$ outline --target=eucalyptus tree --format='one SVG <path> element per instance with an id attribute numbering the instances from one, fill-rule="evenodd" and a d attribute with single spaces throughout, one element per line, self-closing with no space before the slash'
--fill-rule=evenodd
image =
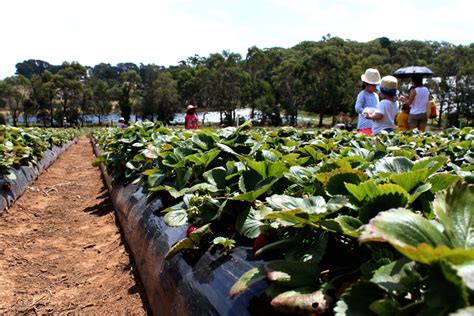
<path id="1" fill-rule="evenodd" d="M 48 114 L 47 97 L 46 99 L 43 86 L 42 74 L 34 74 L 30 80 L 32 90 L 31 91 L 31 98 L 36 104 L 38 110 L 36 114 L 37 118 L 41 118 L 41 119 L 45 128 L 46 127 Z"/>
<path id="2" fill-rule="evenodd" d="M 167 69 L 172 75 L 173 79 L 177 81 L 177 89 L 179 100 L 179 102 L 183 105 L 189 104 L 198 105 L 202 108 L 203 105 L 199 89 L 199 83 L 196 74 L 198 65 L 203 64 L 204 59 L 196 55 L 190 57 L 185 61 L 180 61 L 177 66 L 171 66 Z"/>
<path id="3" fill-rule="evenodd" d="M 180 102 L 183 105 L 190 104 L 199 105 L 200 107 L 204 106 L 200 92 L 200 85 L 198 81 L 197 74 L 197 67 L 204 65 L 206 58 L 198 55 L 194 55 L 189 57 L 185 60 L 180 61 L 177 66 L 169 66 L 168 71 L 173 75 L 173 79 L 177 81 L 177 89 Z"/>
<path id="4" fill-rule="evenodd" d="M 291 125 L 295 125 L 298 118 L 298 113 L 304 101 L 302 74 L 304 70 L 300 54 L 293 50 L 281 50 L 282 56 L 283 56 L 280 63 L 274 66 L 271 79 L 272 85 L 276 92 L 276 103 L 280 104 L 285 111 Z"/>
<path id="5" fill-rule="evenodd" d="M 153 64 L 149 65 L 143 65 L 143 63 L 140 67 L 140 72 L 139 72 L 141 80 L 140 91 L 140 100 L 134 109 L 135 113 L 141 113 L 142 119 L 151 118 L 149 119 L 154 120 L 154 115 L 157 110 L 155 99 L 154 89 L 152 85 L 153 81 L 158 77 L 159 73 L 163 70 L 162 67 Z"/>
<path id="6" fill-rule="evenodd" d="M 232 53 L 224 51 L 222 54 L 212 54 L 206 59 L 205 63 L 201 64 L 196 67 L 196 78 L 199 85 L 200 96 L 203 104 L 206 108 L 220 111 L 220 124 L 230 125 L 234 123 L 235 117 L 235 109 L 241 106 L 244 94 L 249 82 L 249 75 L 241 68 L 241 58 L 240 54 Z"/>
<path id="7" fill-rule="evenodd" d="M 305 105 L 307 110 L 315 113 L 319 113 L 319 126 L 323 125 L 324 115 L 330 113 L 334 116 L 342 103 L 345 93 L 345 73 L 346 69 L 344 61 L 345 57 L 344 52 L 340 46 L 343 45 L 342 40 L 332 46 L 326 45 L 312 49 L 311 52 L 303 57 L 303 62 L 304 74 L 303 78 L 307 93 Z"/>
<path id="8" fill-rule="evenodd" d="M 179 67 L 176 80 L 177 82 L 177 89 L 181 104 L 185 105 L 188 104 L 192 104 L 202 106 L 201 99 L 199 93 L 199 85 L 198 81 L 196 77 L 196 69 L 187 66 Z"/>
<path id="9" fill-rule="evenodd" d="M 22 75 L 27 78 L 30 79 L 35 75 L 40 75 L 44 72 L 47 71 L 51 71 L 52 69 L 56 69 L 56 67 L 49 64 L 48 62 L 40 60 L 34 59 L 30 59 L 22 62 L 17 63 L 16 66 L 16 74 L 18 75 Z"/>
<path id="10" fill-rule="evenodd" d="M 53 76 L 53 80 L 55 88 L 55 98 L 60 105 L 61 109 L 62 115 L 66 117 L 70 115 L 75 115 L 79 112 L 80 100 L 81 94 L 83 90 L 83 81 L 85 78 L 86 72 L 84 67 L 78 63 L 74 62 L 70 63 L 64 62 L 60 71 Z M 64 121 L 60 120 L 61 124 Z"/>
<path id="11" fill-rule="evenodd" d="M 447 48 L 442 50 L 435 60 L 435 74 L 441 78 L 439 85 L 438 92 L 440 96 L 440 113 L 444 112 L 447 114 L 448 124 L 459 126 L 461 118 L 465 118 L 472 123 L 474 112 L 474 51 L 474 44 L 467 47 L 461 46 L 452 47 L 452 49 Z"/>
<path id="12" fill-rule="evenodd" d="M 116 65 L 117 71 L 119 75 L 119 80 L 121 75 L 129 71 L 136 71 L 138 74 L 139 70 L 139 67 L 135 64 L 130 62 L 127 62 L 123 63 L 119 63 Z"/>
<path id="13" fill-rule="evenodd" d="M 108 82 L 106 83 L 110 86 L 118 85 L 119 83 L 120 77 L 120 73 L 118 67 L 107 63 L 101 63 L 97 65 L 95 65 L 92 69 L 92 76 L 96 78 Z"/>
<path id="14" fill-rule="evenodd" d="M 49 120 L 50 126 L 53 126 L 54 108 L 55 88 L 53 80 L 53 74 L 47 70 L 39 75 L 33 75 L 30 81 L 31 82 L 32 92 L 31 96 L 32 100 L 36 103 L 37 109 L 37 117 L 40 117 L 45 127 L 47 126 L 48 118 Z"/>
<path id="15" fill-rule="evenodd" d="M 195 76 L 198 88 L 199 94 L 198 98 L 201 105 L 205 108 L 210 109 L 217 109 L 219 104 L 220 96 L 220 88 L 219 90 L 217 84 L 219 81 L 219 74 L 217 70 L 210 68 L 205 65 L 200 65 L 196 67 Z"/>
<path id="16" fill-rule="evenodd" d="M 165 72 L 161 71 L 153 81 L 150 86 L 149 93 L 153 104 L 152 106 L 154 110 L 153 117 L 155 113 L 157 116 L 157 120 L 163 122 L 167 124 L 172 119 L 179 108 L 179 100 L 177 90 L 177 83 L 169 72 Z"/>
<path id="17" fill-rule="evenodd" d="M 434 88 L 434 93 L 438 96 L 439 106 L 439 115 L 447 114 L 449 117 L 449 113 L 454 111 L 452 109 L 454 105 L 453 101 L 455 93 L 454 89 L 455 81 L 455 76 L 458 71 L 458 59 L 456 55 L 452 53 L 454 49 L 453 45 L 449 44 L 442 48 L 434 61 L 433 70 L 439 79 L 439 83 Z M 442 121 L 438 119 L 438 126 L 441 126 Z"/>
<path id="18" fill-rule="evenodd" d="M 88 108 L 90 113 L 96 115 L 100 126 L 102 122 L 102 117 L 108 115 L 112 110 L 112 106 L 110 88 L 108 82 L 104 80 L 95 77 L 91 77 L 87 82 L 86 86 L 87 90 L 85 91 L 90 91 L 90 105 Z"/>
<path id="19" fill-rule="evenodd" d="M 132 111 L 132 107 L 136 100 L 138 99 L 139 95 L 141 79 L 137 71 L 135 70 L 129 70 L 126 72 L 122 73 L 120 77 L 121 81 L 121 86 L 112 88 L 110 92 L 113 99 L 118 101 L 119 108 L 120 108 L 121 115 L 127 122 L 130 118 L 130 115 Z"/>
<path id="20" fill-rule="evenodd" d="M 22 75 L 8 77 L 4 80 L 0 82 L 0 96 L 3 100 L 12 118 L 14 126 L 17 126 L 18 118 L 23 110 L 26 115 L 26 119 L 28 119 L 28 115 L 24 108 L 26 100 L 28 99 L 31 92 L 31 87 L 28 79 Z"/>
<path id="21" fill-rule="evenodd" d="M 249 74 L 250 83 L 248 94 L 248 102 L 251 108 L 251 118 L 253 119 L 255 115 L 255 109 L 257 108 L 263 112 L 268 113 L 268 107 L 274 106 L 275 100 L 270 82 L 271 78 L 271 61 L 264 51 L 255 46 L 249 48 L 246 58 L 243 63 L 244 70 Z"/>

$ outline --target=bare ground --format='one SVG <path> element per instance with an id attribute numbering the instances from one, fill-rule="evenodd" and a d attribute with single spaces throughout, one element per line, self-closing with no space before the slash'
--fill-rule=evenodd
<path id="1" fill-rule="evenodd" d="M 117 227 L 115 215 L 108 193 L 102 181 L 99 170 L 91 165 L 94 158 L 91 146 L 87 138 L 81 138 L 78 143 L 69 148 L 57 161 L 34 182 L 9 210 L 0 215 L 0 314 L 24 314 L 28 315 L 41 314 L 96 314 L 145 315 L 150 314 L 141 283 L 134 269 L 134 265 Z"/>

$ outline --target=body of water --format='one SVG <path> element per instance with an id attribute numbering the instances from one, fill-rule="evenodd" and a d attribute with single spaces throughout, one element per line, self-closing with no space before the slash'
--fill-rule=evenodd
<path id="1" fill-rule="evenodd" d="M 202 125 L 204 118 L 204 124 L 216 124 L 220 122 L 220 113 L 217 111 L 210 111 L 205 114 L 198 112 L 199 121 Z M 101 123 L 104 125 L 108 124 L 109 126 L 116 125 L 120 117 L 120 114 L 108 114 L 110 115 L 101 116 Z M 242 109 L 236 109 L 236 116 L 243 118 L 243 121 L 250 120 L 251 109 L 246 108 Z M 84 115 L 84 124 L 89 125 L 95 125 L 99 123 L 99 119 L 98 116 L 92 115 Z M 170 122 L 173 124 L 184 124 L 185 113 L 176 113 L 174 119 Z M 28 118 L 28 123 L 31 125 L 38 124 L 42 124 L 41 118 L 33 116 Z M 311 122 L 316 120 L 309 118 L 299 117 L 297 122 Z M 130 119 L 131 122 L 136 122 L 141 120 L 141 118 L 131 114 Z M 24 116 L 17 117 L 17 122 L 21 124 L 25 123 Z M 8 124 L 13 124 L 13 120 L 10 116 L 7 120 Z M 284 123 L 286 118 L 282 117 Z M 258 114 L 260 113 L 256 113 L 256 117 L 258 118 Z M 60 124 L 55 120 L 56 124 Z"/>

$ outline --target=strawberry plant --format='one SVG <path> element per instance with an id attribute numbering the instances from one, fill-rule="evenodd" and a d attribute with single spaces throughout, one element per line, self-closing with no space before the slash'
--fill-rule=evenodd
<path id="1" fill-rule="evenodd" d="M 53 129 L 35 128 L 18 128 L 4 125 L 0 125 L 0 182 L 2 186 L 2 190 L 6 192 L 10 189 L 10 182 L 16 179 L 15 175 L 11 170 L 23 166 L 31 166 L 37 163 L 43 156 L 43 152 L 51 148 L 55 145 L 60 146 L 78 136 L 78 130 Z"/>
<path id="2" fill-rule="evenodd" d="M 184 251 L 205 251 L 214 245 L 228 252 L 234 247 L 249 247 L 267 263 L 246 272 L 231 290 L 231 296 L 235 297 L 256 283 L 267 280 L 266 295 L 271 298 L 272 306 L 281 312 L 332 313 L 342 315 L 354 313 L 369 314 L 440 314 L 453 312 L 472 304 L 472 255 L 471 234 L 474 229 L 472 218 L 473 141 L 474 131 L 470 128 L 448 130 L 444 133 L 429 133 L 382 134 L 377 138 L 338 130 L 254 129 L 247 123 L 238 128 L 193 131 L 169 130 L 150 122 L 120 130 L 112 129 L 100 132 L 95 136 L 103 154 L 97 161 L 103 162 L 116 183 L 134 182 L 141 185 L 151 201 L 158 196 L 165 202 L 164 219 L 169 226 L 198 227 L 195 231 L 173 245 L 165 257 L 170 258 Z M 444 288 L 451 290 L 446 300 L 436 301 Z"/>

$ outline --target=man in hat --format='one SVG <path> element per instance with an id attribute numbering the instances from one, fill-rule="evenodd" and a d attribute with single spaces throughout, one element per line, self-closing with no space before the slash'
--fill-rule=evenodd
<path id="1" fill-rule="evenodd" d="M 197 106 L 192 105 L 188 105 L 187 108 L 185 118 L 185 128 L 188 129 L 195 129 L 199 128 L 198 121 L 198 116 L 196 112 L 196 110 Z"/>
<path id="2" fill-rule="evenodd" d="M 381 94 L 380 96 L 382 100 L 377 104 L 377 109 L 373 112 L 366 112 L 365 117 L 373 121 L 372 128 L 372 132 L 375 136 L 382 131 L 390 132 L 394 130 L 395 124 L 395 118 L 398 112 L 398 103 L 396 99 L 398 83 L 396 78 L 392 76 L 386 76 L 381 79 L 380 90 Z"/>

